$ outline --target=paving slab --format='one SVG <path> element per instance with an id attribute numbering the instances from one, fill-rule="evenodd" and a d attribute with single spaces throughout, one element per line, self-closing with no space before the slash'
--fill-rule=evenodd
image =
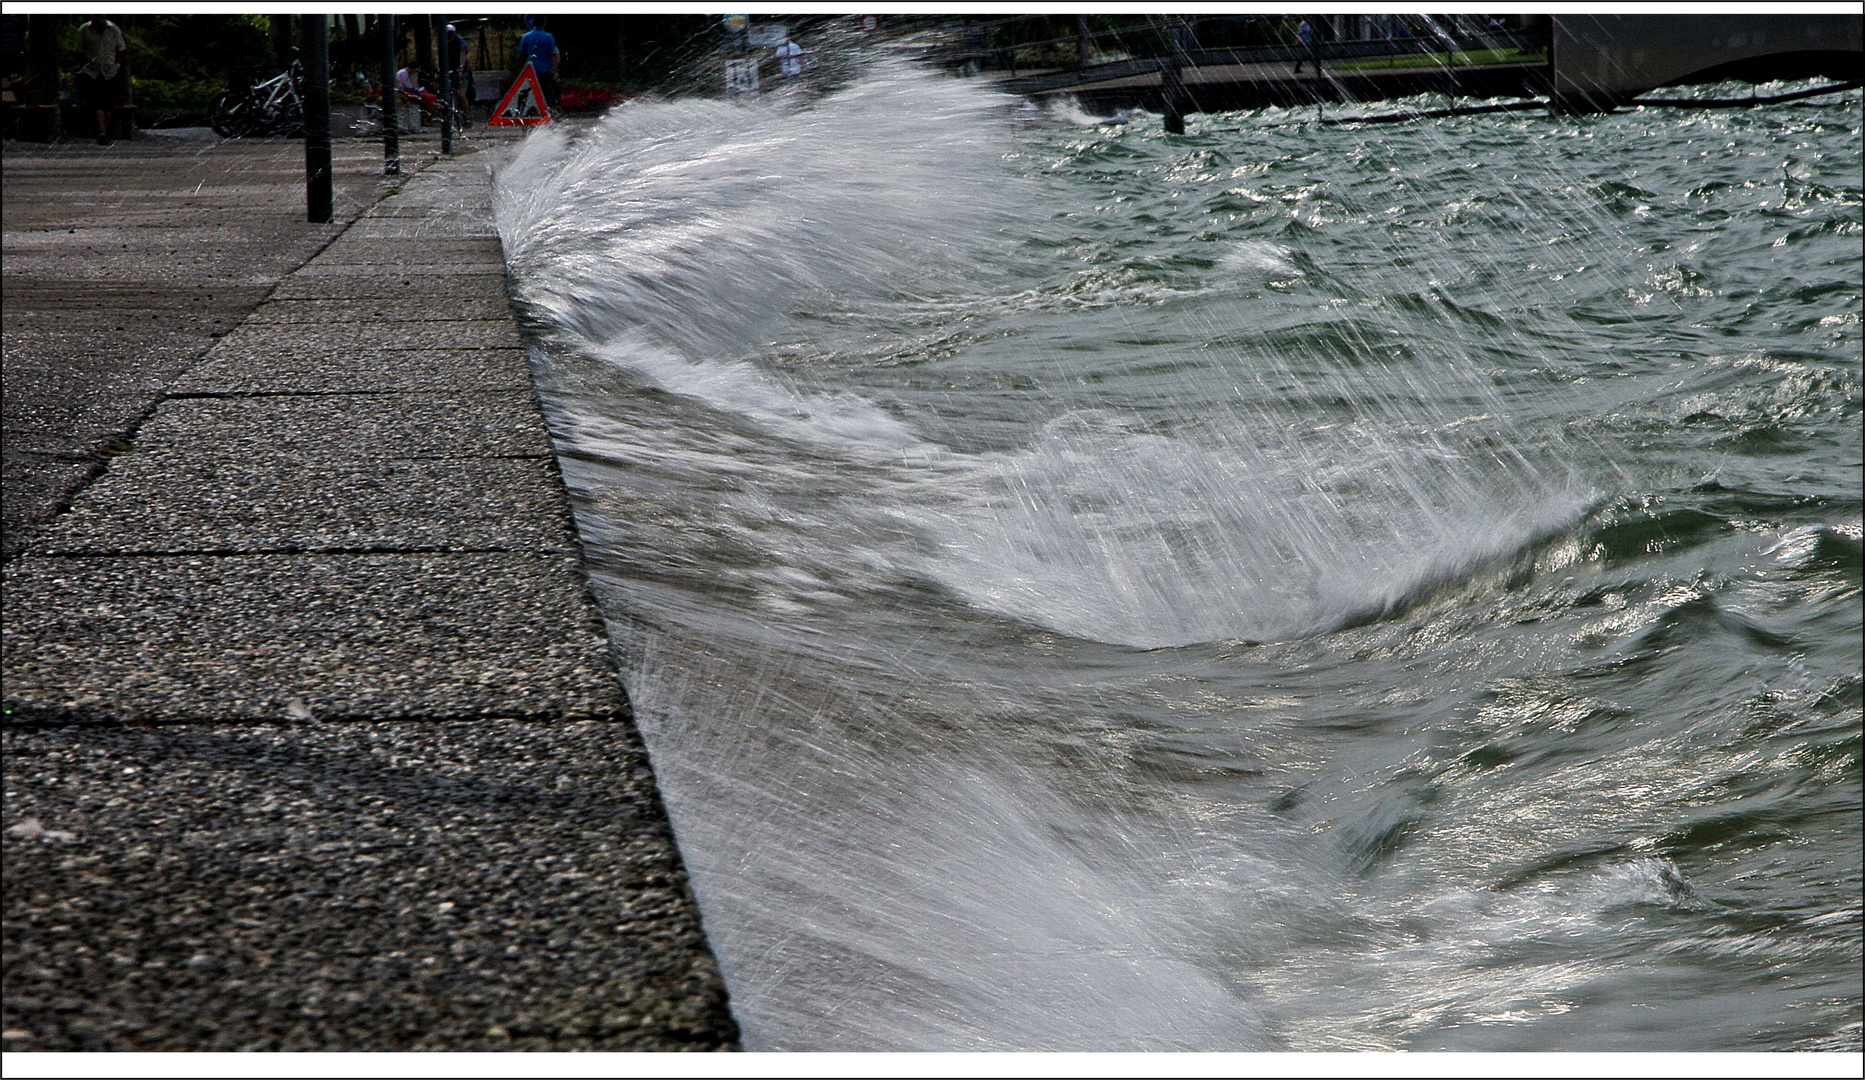
<path id="1" fill-rule="evenodd" d="M 351 242 L 378 240 L 426 244 L 432 242 L 451 244 L 456 242 L 480 240 L 497 236 L 484 221 L 473 222 L 457 217 L 451 211 L 431 210 L 417 217 L 374 219 L 359 224 L 354 234 L 347 237 Z"/>
<path id="2" fill-rule="evenodd" d="M 574 553 L 516 552 L 467 554 L 223 555 L 19 558 L 5 570 L 6 721 L 138 723 L 289 719 L 293 697 L 320 717 L 338 719 L 569 718 L 628 715 L 603 627 L 590 606 L 580 565 Z"/>
<path id="3" fill-rule="evenodd" d="M 87 260 L 75 264 L 64 247 L 17 235 L 4 254 L 6 273 L 24 279 L 53 276 L 112 283 L 159 268 L 171 276 L 167 279 L 181 288 L 198 287 L 202 282 L 262 286 L 261 295 L 279 280 L 267 264 L 278 255 L 276 245 L 254 240 L 233 229 L 189 229 L 186 242 L 177 243 L 153 229 L 143 234 L 122 234 L 110 238 L 112 243 L 93 245 Z M 122 245 L 114 241 L 120 238 L 135 243 Z M 232 307 L 236 315 L 247 309 Z"/>
<path id="4" fill-rule="evenodd" d="M 419 298 L 392 297 L 344 298 L 276 297 L 253 313 L 247 324 L 257 327 L 269 324 L 326 324 L 333 320 L 383 323 L 511 319 L 511 305 L 508 297 L 462 297 L 442 292 L 438 295 Z M 436 278 L 436 284 L 449 279 Z"/>
<path id="5" fill-rule="evenodd" d="M 435 320 L 416 323 L 355 323 L 312 326 L 282 326 L 264 322 L 246 322 L 220 340 L 234 348 L 310 349 L 347 348 L 355 350 L 427 350 L 451 348 L 516 348 L 522 344 L 515 326 L 509 319 Z"/>
<path id="6" fill-rule="evenodd" d="M 455 187 L 446 189 L 442 197 L 421 201 L 404 200 L 371 216 L 371 228 L 380 228 L 385 223 L 414 220 L 430 220 L 438 213 L 455 215 L 460 224 L 484 232 L 497 232 L 486 216 L 491 210 L 491 200 L 486 193 L 476 188 Z"/>
<path id="7" fill-rule="evenodd" d="M 502 256 L 502 250 L 495 234 L 475 237 L 435 237 L 418 241 L 392 237 L 363 235 L 334 242 L 320 253 L 317 261 L 322 264 L 359 263 L 375 267 L 394 267 L 400 259 L 446 265 L 453 261 Z"/>
<path id="8" fill-rule="evenodd" d="M 229 461 L 217 451 L 203 456 L 124 454 L 75 507 L 50 525 L 32 549 L 37 555 L 471 550 L 570 550 L 571 540 L 560 517 L 560 481 L 555 462 L 547 458 L 343 461 L 278 459 L 262 462 Z"/>
<path id="9" fill-rule="evenodd" d="M 8 1051 L 266 1051 L 713 1050 L 731 1025 L 665 818 L 655 816 L 652 774 L 632 725 L 610 722 L 481 722 L 17 728 L 0 737 L 8 765 L 4 797 L 10 822 L 34 821 L 40 833 L 8 836 L 2 861 L 8 896 L 4 941 Z"/>
<path id="10" fill-rule="evenodd" d="M 393 274 L 431 276 L 469 277 L 484 276 L 505 280 L 505 272 L 502 265 L 495 267 L 482 264 L 465 265 L 457 261 L 445 261 L 418 251 L 401 251 L 392 259 L 386 262 L 353 261 L 349 262 L 333 261 L 308 265 L 295 273 L 295 278 L 313 278 L 323 276 L 358 278 L 377 278 Z"/>
<path id="11" fill-rule="evenodd" d="M 524 392 L 476 392 L 472 393 L 334 394 L 182 398 L 171 399 L 137 432 L 136 453 L 178 452 L 191 456 L 209 452 L 231 461 L 316 457 L 351 459 L 550 456 L 553 450 L 540 422 L 534 395 Z"/>
<path id="12" fill-rule="evenodd" d="M 507 302 L 509 293 L 502 275 L 483 274 L 465 275 L 445 274 L 377 273 L 343 275 L 339 281 L 307 274 L 293 275 L 270 294 L 274 301 L 295 300 L 387 299 L 412 301 L 449 297 Z"/>
<path id="13" fill-rule="evenodd" d="M 173 394 L 310 394 L 379 391 L 421 392 L 454 394 L 489 391 L 528 391 L 534 386 L 521 349 L 398 350 L 390 353 L 362 352 L 347 348 L 283 349 L 262 344 L 253 348 L 231 347 L 220 349 L 172 384 Z"/>

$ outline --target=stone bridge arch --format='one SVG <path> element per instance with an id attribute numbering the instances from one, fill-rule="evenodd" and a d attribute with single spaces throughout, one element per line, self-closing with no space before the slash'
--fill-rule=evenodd
<path id="1" fill-rule="evenodd" d="M 1551 17 L 1551 82 L 1556 109 L 1579 112 L 1608 110 L 1656 87 L 1734 78 L 1762 81 L 1774 78 L 1804 78 L 1817 75 L 1857 82 L 1865 65 L 1865 16 L 1854 14 L 1704 14 L 1698 15 L 1559 15 Z"/>

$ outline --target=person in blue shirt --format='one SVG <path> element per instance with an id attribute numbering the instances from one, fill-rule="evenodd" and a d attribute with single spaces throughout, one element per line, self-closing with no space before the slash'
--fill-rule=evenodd
<path id="1" fill-rule="evenodd" d="M 1321 67 L 1319 60 L 1314 51 L 1315 31 L 1308 19 L 1304 18 L 1300 22 L 1297 32 L 1298 39 L 1306 56 L 1298 55 L 1292 73 L 1301 73 L 1304 58 L 1313 63 L 1316 73 L 1320 73 Z"/>
<path id="2" fill-rule="evenodd" d="M 547 30 L 547 17 L 539 15 L 534 17 L 534 29 L 522 37 L 519 44 L 521 56 L 530 63 L 537 76 L 546 101 L 552 112 L 559 111 L 561 98 L 558 77 L 560 54 L 553 36 Z"/>

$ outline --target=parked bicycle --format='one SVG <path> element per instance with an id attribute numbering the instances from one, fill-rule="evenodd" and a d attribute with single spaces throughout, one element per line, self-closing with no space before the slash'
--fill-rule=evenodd
<path id="1" fill-rule="evenodd" d="M 294 49 L 291 63 L 287 70 L 267 80 L 255 83 L 242 90 L 229 90 L 217 99 L 210 115 L 210 123 L 214 131 L 223 138 L 274 135 L 298 137 L 304 134 L 304 114 L 302 92 L 304 68 Z"/>

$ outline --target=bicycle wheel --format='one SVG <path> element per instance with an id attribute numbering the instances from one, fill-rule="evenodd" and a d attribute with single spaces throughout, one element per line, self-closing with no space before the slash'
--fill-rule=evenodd
<path id="1" fill-rule="evenodd" d="M 250 134 L 255 122 L 251 101 L 247 94 L 228 91 L 217 98 L 210 113 L 210 124 L 215 133 L 223 138 L 237 138 Z"/>

